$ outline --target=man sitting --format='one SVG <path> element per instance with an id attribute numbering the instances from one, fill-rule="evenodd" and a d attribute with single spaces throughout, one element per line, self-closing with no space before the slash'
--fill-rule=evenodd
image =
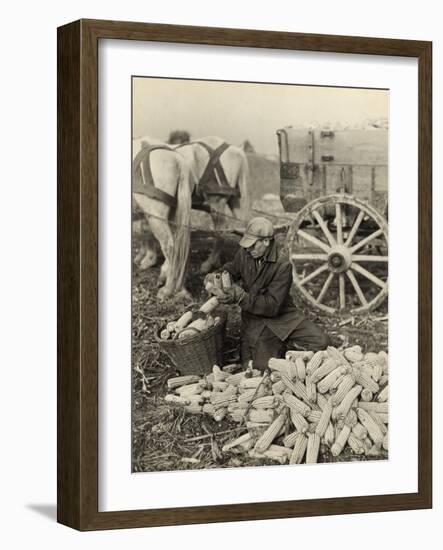
<path id="1" fill-rule="evenodd" d="M 239 304 L 242 315 L 242 335 L 241 354 L 243 363 L 252 357 L 255 369 L 266 370 L 270 357 L 282 357 L 287 349 L 306 350 L 315 351 L 325 349 L 329 344 L 329 338 L 320 327 L 307 319 L 297 309 L 290 294 L 292 282 L 292 270 L 290 262 L 280 257 L 277 244 L 274 240 L 274 228 L 271 222 L 265 218 L 255 216 L 248 224 L 245 233 L 239 243 L 240 247 L 233 260 L 224 265 L 222 269 L 228 271 L 235 282 L 231 288 L 220 293 L 219 302 L 227 304 Z"/>

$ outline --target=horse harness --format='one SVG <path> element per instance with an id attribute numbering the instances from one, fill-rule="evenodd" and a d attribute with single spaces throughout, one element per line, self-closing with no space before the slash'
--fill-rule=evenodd
<path id="1" fill-rule="evenodd" d="M 220 195 L 232 197 L 241 195 L 238 189 L 230 187 L 220 160 L 222 154 L 229 147 L 228 143 L 224 142 L 215 149 L 205 143 L 200 141 L 182 144 L 176 148 L 196 143 L 206 149 L 209 155 L 209 160 L 197 185 L 193 199 L 193 207 L 209 211 L 208 207 L 203 204 L 205 195 Z M 156 150 L 164 150 L 175 152 L 175 150 L 165 145 L 153 145 L 143 147 L 136 156 L 134 160 L 134 175 L 133 192 L 143 194 L 149 197 L 160 201 L 172 208 L 177 208 L 177 198 L 156 187 L 152 175 L 150 163 L 150 154 Z"/>
<path id="2" fill-rule="evenodd" d="M 133 163 L 134 169 L 134 173 L 133 192 L 143 194 L 148 197 L 161 201 L 171 208 L 177 208 L 177 201 L 176 197 L 156 187 L 155 187 L 150 164 L 150 154 L 155 150 L 165 150 L 173 152 L 175 151 L 166 145 L 152 145 L 143 147 L 136 156 Z"/>
<path id="3" fill-rule="evenodd" d="M 239 196 L 240 193 L 237 187 L 234 188 L 230 187 L 224 170 L 220 160 L 222 154 L 229 148 L 229 144 L 224 142 L 215 149 L 211 147 L 203 141 L 197 141 L 182 144 L 178 147 L 194 144 L 200 145 L 209 153 L 209 160 L 197 185 L 196 194 L 201 196 L 208 195 Z"/>

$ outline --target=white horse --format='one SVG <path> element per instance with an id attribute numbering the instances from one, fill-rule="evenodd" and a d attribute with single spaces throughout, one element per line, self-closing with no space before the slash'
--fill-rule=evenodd
<path id="1" fill-rule="evenodd" d="M 183 155 L 190 165 L 195 187 L 194 192 L 201 193 L 205 204 L 209 207 L 211 216 L 214 224 L 215 236 L 213 248 L 209 256 L 203 263 L 200 270 L 204 275 L 219 266 L 222 247 L 222 236 L 220 231 L 226 223 L 226 207 L 229 207 L 230 214 L 245 225 L 250 215 L 249 170 L 247 158 L 243 150 L 236 146 L 227 144 L 224 149 L 209 176 L 211 183 L 208 188 L 207 182 L 200 182 L 213 156 L 208 150 L 216 151 L 219 147 L 223 148 L 224 140 L 219 137 L 209 136 L 178 145 L 176 149 Z M 225 177 L 225 181 L 220 181 L 222 174 L 220 174 L 220 167 Z M 223 186 L 227 185 L 228 189 Z"/>
<path id="2" fill-rule="evenodd" d="M 184 280 L 189 252 L 191 197 L 192 189 L 189 165 L 180 154 L 172 150 L 161 148 L 148 151 L 154 140 L 136 139 L 133 143 L 133 168 L 134 202 L 145 214 L 151 230 L 159 243 L 165 259 L 160 272 L 159 285 L 164 284 L 159 290 L 157 295 L 160 300 L 173 296 L 188 295 L 184 287 Z M 144 257 L 142 268 L 147 268 L 155 258 Z M 158 195 L 151 196 L 154 185 Z M 170 198 L 166 202 L 163 197 Z M 153 179 L 150 183 L 150 174 Z"/>

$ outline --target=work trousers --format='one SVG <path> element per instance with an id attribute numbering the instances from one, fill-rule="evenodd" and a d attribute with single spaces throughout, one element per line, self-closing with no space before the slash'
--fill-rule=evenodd
<path id="1" fill-rule="evenodd" d="M 247 340 L 242 341 L 242 363 L 252 358 L 254 367 L 262 371 L 267 368 L 269 359 L 273 357 L 279 358 L 284 357 L 287 350 L 303 350 L 313 351 L 324 350 L 330 343 L 328 335 L 323 331 L 321 327 L 306 319 L 304 319 L 283 343 L 268 327 L 264 328 L 258 340 L 254 346 L 248 345 Z"/>

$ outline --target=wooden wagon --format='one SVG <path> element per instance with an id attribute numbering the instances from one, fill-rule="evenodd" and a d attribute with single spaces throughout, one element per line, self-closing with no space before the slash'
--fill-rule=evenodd
<path id="1" fill-rule="evenodd" d="M 318 308 L 329 313 L 345 312 L 358 313 L 373 309 L 380 305 L 388 294 L 388 226 L 387 222 L 388 204 L 388 131 L 382 128 L 338 130 L 305 129 L 286 127 L 277 131 L 280 154 L 280 196 L 285 211 L 297 213 L 288 233 L 287 241 L 293 270 L 294 282 L 305 299 Z"/>

